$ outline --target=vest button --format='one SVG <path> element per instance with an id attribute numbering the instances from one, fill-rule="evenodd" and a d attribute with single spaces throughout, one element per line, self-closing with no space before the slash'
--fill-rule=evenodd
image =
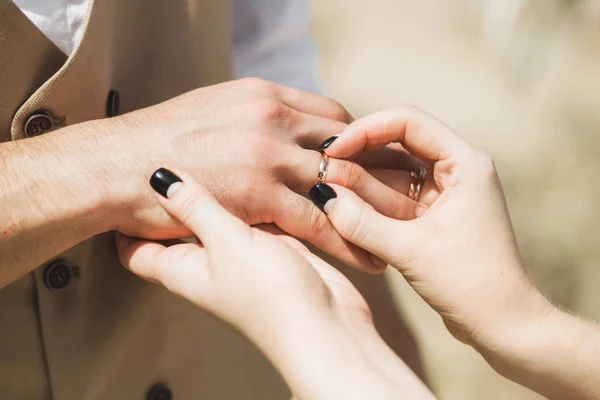
<path id="1" fill-rule="evenodd" d="M 173 397 L 172 392 L 164 383 L 155 383 L 149 390 L 146 397 L 147 400 L 172 400 Z"/>
<path id="2" fill-rule="evenodd" d="M 111 90 L 108 94 L 106 109 L 106 113 L 108 117 L 114 117 L 119 115 L 120 111 L 120 96 L 119 92 L 115 90 Z"/>
<path id="3" fill-rule="evenodd" d="M 26 121 L 24 126 L 24 130 L 27 137 L 33 137 L 50 131 L 54 129 L 54 123 L 51 117 L 47 113 L 43 112 L 36 112 L 29 117 Z"/>
<path id="4" fill-rule="evenodd" d="M 44 272 L 44 280 L 45 284 L 48 288 L 57 290 L 65 288 L 70 283 L 72 276 L 72 271 L 69 265 L 66 261 L 62 260 L 58 260 L 53 262 L 47 266 Z"/>

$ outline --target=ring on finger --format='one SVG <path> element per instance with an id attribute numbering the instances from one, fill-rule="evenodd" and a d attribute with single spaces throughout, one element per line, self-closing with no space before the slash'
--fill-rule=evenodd
<path id="1" fill-rule="evenodd" d="M 422 191 L 423 186 L 424 186 L 427 174 L 427 169 L 421 166 L 418 170 L 410 172 L 410 184 L 408 192 L 408 197 L 412 200 L 418 202 Z"/>
<path id="2" fill-rule="evenodd" d="M 326 181 L 327 174 L 329 161 L 329 156 L 323 152 L 321 152 L 321 158 L 319 167 L 319 171 L 317 177 L 316 183 L 319 184 L 325 183 Z"/>

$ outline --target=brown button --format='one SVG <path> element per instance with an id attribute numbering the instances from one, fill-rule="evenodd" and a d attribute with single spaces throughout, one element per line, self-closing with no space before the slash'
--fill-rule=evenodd
<path id="1" fill-rule="evenodd" d="M 147 400 L 172 400 L 173 396 L 172 391 L 163 383 L 155 383 L 148 391 L 146 397 Z"/>
<path id="2" fill-rule="evenodd" d="M 54 123 L 51 117 L 47 113 L 41 112 L 36 112 L 29 117 L 26 121 L 24 127 L 25 132 L 28 137 L 33 137 L 50 131 L 54 129 Z"/>
<path id="3" fill-rule="evenodd" d="M 107 116 L 110 117 L 114 117 L 119 115 L 120 109 L 120 97 L 119 92 L 115 90 L 111 90 L 108 95 L 107 101 L 106 112 Z"/>
<path id="4" fill-rule="evenodd" d="M 67 262 L 63 260 L 56 260 L 47 266 L 44 272 L 44 280 L 45 284 L 48 288 L 57 290 L 65 288 L 70 283 L 72 276 L 72 272 L 71 268 Z"/>

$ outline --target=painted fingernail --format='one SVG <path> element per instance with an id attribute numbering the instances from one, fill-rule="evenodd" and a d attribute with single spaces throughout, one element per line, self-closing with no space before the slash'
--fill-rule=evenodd
<path id="1" fill-rule="evenodd" d="M 324 150 L 328 148 L 338 137 L 338 135 L 335 135 L 327 139 L 319 146 L 319 150 Z"/>
<path id="2" fill-rule="evenodd" d="M 317 184 L 313 186 L 309 192 L 309 197 L 318 208 L 327 213 L 331 209 L 330 204 L 333 199 L 337 198 L 337 194 L 335 192 L 331 187 L 326 184 Z"/>
<path id="3" fill-rule="evenodd" d="M 164 168 L 161 168 L 154 172 L 150 179 L 150 184 L 153 189 L 163 197 L 168 198 L 172 196 L 183 184 L 182 180 L 176 175 L 170 171 Z"/>

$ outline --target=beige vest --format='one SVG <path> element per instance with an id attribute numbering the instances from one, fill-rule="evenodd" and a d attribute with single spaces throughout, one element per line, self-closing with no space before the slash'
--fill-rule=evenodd
<path id="1" fill-rule="evenodd" d="M 32 273 L 0 291 L 0 399 L 56 399 L 61 400 L 100 399 L 277 399 L 289 397 L 288 390 L 268 362 L 244 339 L 223 324 L 157 286 L 139 279 L 122 268 L 117 260 L 112 233 L 107 233 L 80 244 L 41 266 Z M 229 2 L 221 0 L 91 0 L 85 32 L 78 48 L 68 58 L 34 26 L 10 0 L 0 0 L 0 142 L 20 139 L 84 121 L 106 117 L 116 109 L 117 101 L 110 91 L 119 91 L 121 113 L 151 105 L 192 89 L 231 79 Z M 31 115 L 43 115 L 41 119 L 31 121 Z"/>

